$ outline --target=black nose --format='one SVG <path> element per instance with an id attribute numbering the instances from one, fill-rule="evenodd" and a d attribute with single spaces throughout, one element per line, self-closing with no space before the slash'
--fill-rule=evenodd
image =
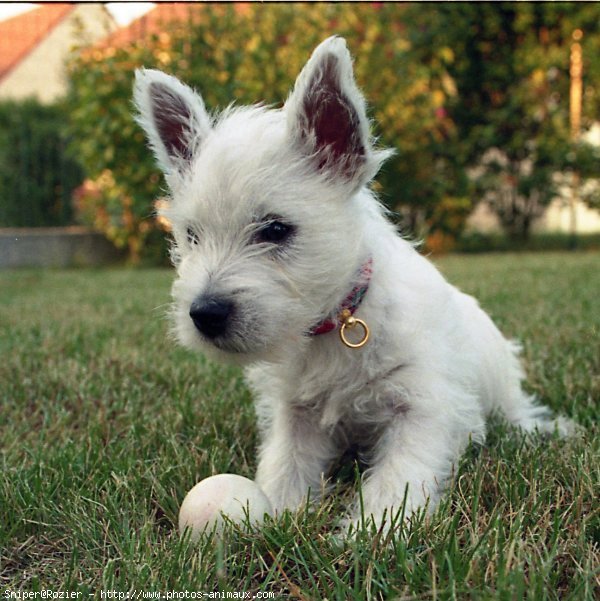
<path id="1" fill-rule="evenodd" d="M 225 333 L 229 319 L 233 312 L 234 307 L 234 303 L 224 298 L 212 297 L 201 297 L 192 303 L 189 314 L 196 328 L 204 335 L 209 338 L 215 338 Z"/>

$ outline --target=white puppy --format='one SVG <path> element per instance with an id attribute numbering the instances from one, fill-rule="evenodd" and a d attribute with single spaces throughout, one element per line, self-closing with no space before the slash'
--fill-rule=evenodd
<path id="1" fill-rule="evenodd" d="M 366 467 L 362 489 L 362 508 L 354 507 L 353 519 L 358 521 L 361 509 L 378 524 L 405 505 L 407 515 L 427 505 L 432 508 L 468 440 L 484 441 L 487 417 L 495 411 L 524 430 L 566 433 L 571 428 L 567 419 L 550 420 L 548 411 L 521 390 L 522 373 L 515 346 L 505 339 L 474 299 L 447 283 L 434 266 L 398 235 L 368 185 L 389 153 L 374 149 L 363 98 L 354 81 L 351 59 L 343 39 L 335 37 L 324 41 L 313 53 L 282 110 L 258 106 L 230 108 L 213 118 L 208 114 L 199 95 L 173 77 L 154 70 L 139 70 L 134 93 L 141 123 L 167 179 L 172 197 L 165 213 L 173 225 L 173 256 L 178 276 L 173 287 L 173 319 L 179 341 L 221 360 L 234 360 L 247 366 L 247 379 L 256 394 L 262 441 L 256 479 L 278 511 L 296 508 L 319 491 L 332 463 L 351 445 L 360 447 Z"/>

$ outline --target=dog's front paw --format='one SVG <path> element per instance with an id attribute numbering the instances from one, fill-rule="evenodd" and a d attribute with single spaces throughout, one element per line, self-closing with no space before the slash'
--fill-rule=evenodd
<path id="1" fill-rule="evenodd" d="M 402 536 L 406 529 L 422 521 L 430 513 L 433 506 L 431 499 L 420 494 L 410 494 L 410 490 L 405 490 L 403 496 L 399 490 L 397 495 L 388 495 L 388 499 L 384 494 L 373 495 L 373 488 L 368 486 L 363 489 L 351 511 L 343 518 L 338 527 L 337 535 L 340 540 L 349 539 L 356 540 L 366 536 L 371 540 L 375 537 L 388 542 L 395 536 Z"/>
<path id="2" fill-rule="evenodd" d="M 319 491 L 314 492 L 309 488 L 299 486 L 295 486 L 293 482 L 287 481 L 280 481 L 264 482 L 256 480 L 271 503 L 275 514 L 281 515 L 286 510 L 293 512 L 299 511 L 308 505 L 312 504 L 320 498 Z"/>
<path id="3" fill-rule="evenodd" d="M 406 529 L 410 524 L 412 516 L 406 516 L 401 512 L 391 512 L 378 516 L 366 516 L 347 515 L 341 520 L 330 537 L 331 542 L 337 547 L 342 548 L 348 544 L 377 541 L 377 546 L 384 546 L 389 544 L 396 538 L 405 536 Z"/>

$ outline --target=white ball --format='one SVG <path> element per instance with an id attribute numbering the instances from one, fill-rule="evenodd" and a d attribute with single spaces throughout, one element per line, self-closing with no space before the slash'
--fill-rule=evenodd
<path id="1" fill-rule="evenodd" d="M 265 494 L 255 482 L 239 475 L 229 474 L 219 474 L 200 481 L 190 490 L 184 499 L 179 512 L 179 529 L 182 535 L 187 526 L 191 528 L 191 540 L 197 540 L 203 532 L 210 532 L 214 529 L 218 532 L 223 530 L 225 523 L 222 514 L 226 515 L 232 522 L 239 524 L 245 523 L 248 517 L 251 524 L 261 524 L 266 514 L 273 514 L 271 505 Z"/>

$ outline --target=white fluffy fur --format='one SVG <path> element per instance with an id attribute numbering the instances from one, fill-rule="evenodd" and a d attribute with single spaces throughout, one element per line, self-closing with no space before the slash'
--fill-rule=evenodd
<path id="1" fill-rule="evenodd" d="M 495 411 L 526 431 L 568 431 L 568 420 L 551 421 L 547 411 L 521 390 L 522 373 L 515 346 L 506 340 L 474 299 L 447 283 L 437 269 L 396 233 L 367 184 L 387 154 L 373 150 L 363 99 L 354 82 L 350 57 L 342 38 L 329 38 L 318 47 L 297 80 L 293 93 L 280 111 L 259 107 L 229 108 L 212 124 L 199 96 L 173 78 L 149 69 L 138 73 L 135 95 L 141 122 L 166 173 L 173 199 L 165 213 L 172 222 L 176 247 L 177 278 L 173 286 L 173 319 L 179 340 L 218 359 L 245 363 L 248 382 L 255 392 L 262 439 L 256 479 L 278 511 L 300 507 L 310 489 L 313 495 L 321 491 L 324 474 L 349 444 L 361 444 L 367 465 L 362 490 L 364 514 L 379 523 L 401 507 L 407 490 L 406 515 L 427 505 L 432 508 L 468 440 L 484 441 L 488 416 Z M 356 134 L 365 148 L 352 173 L 339 171 L 332 158 L 318 169 L 314 160 L 319 151 L 304 99 L 312 94 L 325 60 L 333 59 L 340 96 L 356 115 Z M 372 330 L 368 345 L 356 351 L 343 346 L 336 332 L 311 337 L 305 332 L 337 308 L 353 286 L 359 267 L 371 256 L 374 270 L 367 294 L 356 313 Z M 191 161 L 182 167 L 181 157 L 170 157 L 155 126 L 153 101 L 147 90 L 153 81 L 167 86 L 185 102 L 194 116 L 189 143 L 195 148 Z M 189 316 L 191 302 L 207 292 L 233 299 L 237 308 L 235 326 L 224 340 L 206 340 L 195 328 Z M 293 239 L 284 249 L 253 242 L 253 234 L 267 215 L 281 215 L 298 229 Z M 189 227 L 197 234 L 197 244 L 185 239 Z M 359 508 L 354 508 L 353 520 L 358 520 Z"/>

